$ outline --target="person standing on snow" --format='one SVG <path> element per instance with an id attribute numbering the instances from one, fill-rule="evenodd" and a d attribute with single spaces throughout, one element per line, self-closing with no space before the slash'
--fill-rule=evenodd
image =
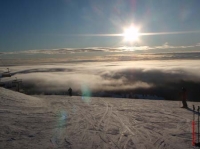
<path id="1" fill-rule="evenodd" d="M 182 104 L 183 104 L 182 108 L 188 108 L 187 101 L 186 103 L 187 97 L 187 90 L 183 87 L 182 86 L 181 92 L 181 96 Z"/>
<path id="2" fill-rule="evenodd" d="M 68 90 L 69 96 L 72 96 L 72 89 L 70 87 Z"/>

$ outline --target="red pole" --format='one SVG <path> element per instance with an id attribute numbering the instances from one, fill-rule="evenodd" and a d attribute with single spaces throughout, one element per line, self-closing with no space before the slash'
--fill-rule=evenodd
<path id="1" fill-rule="evenodd" d="M 195 146 L 196 139 L 195 136 L 195 112 L 194 114 L 195 110 L 195 106 L 193 104 L 193 115 L 192 128 L 192 145 Z"/>
<path id="2" fill-rule="evenodd" d="M 195 146 L 195 138 L 196 140 L 195 135 L 195 121 L 193 119 L 192 124 L 192 145 Z"/>

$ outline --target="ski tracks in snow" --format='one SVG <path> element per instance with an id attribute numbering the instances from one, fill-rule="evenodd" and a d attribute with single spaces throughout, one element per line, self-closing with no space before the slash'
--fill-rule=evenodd
<path id="1" fill-rule="evenodd" d="M 51 149 L 55 148 L 76 149 L 145 149 L 184 149 L 182 148 L 192 149 L 191 142 L 191 129 L 192 111 L 189 109 L 184 109 L 177 107 L 177 103 L 173 101 L 166 101 L 123 99 L 90 97 L 90 100 L 83 100 L 83 97 L 53 96 L 35 96 L 39 98 L 34 98 L 10 91 L 2 90 L 1 95 L 1 105 L 0 116 L 2 120 L 0 126 L 2 130 L 0 137 L 0 148 L 12 148 L 16 146 L 23 148 L 24 146 L 30 148 L 47 148 Z M 194 103 L 188 102 L 190 108 Z M 13 96 L 8 96 L 10 94 Z"/>
<path id="2" fill-rule="evenodd" d="M 105 101 L 100 100 L 94 101 L 92 99 L 91 103 L 85 103 L 80 100 L 73 99 L 73 101 L 69 100 L 64 104 L 68 112 L 67 111 L 70 120 L 68 121 L 66 131 L 66 139 L 69 142 L 77 142 L 69 147 L 74 148 L 81 148 L 82 146 L 86 146 L 89 148 L 114 148 L 121 149 L 132 148 L 136 148 L 135 141 L 137 137 L 128 126 L 128 119 L 117 113 L 117 109 L 113 110 L 113 105 Z M 76 112 L 72 112 L 74 111 L 69 107 L 76 107 Z"/>
<path id="3" fill-rule="evenodd" d="M 182 148 L 183 146 L 176 145 L 185 142 L 188 144 L 187 148 L 189 148 L 191 140 L 190 137 L 190 130 L 189 125 L 190 120 L 187 115 L 186 118 L 180 114 L 184 109 L 178 109 L 175 111 L 167 107 L 167 101 L 157 101 L 143 100 L 145 101 L 122 99 L 123 100 L 115 99 L 95 98 L 91 98 L 89 102 L 85 102 L 79 97 L 68 98 L 56 102 L 53 99 L 50 104 L 55 111 L 66 111 L 67 115 L 67 123 L 63 126 L 59 135 L 60 139 L 58 146 L 68 148 L 92 148 L 101 149 L 105 148 L 118 149 L 165 149 Z M 180 130 L 184 132 L 180 134 Z M 186 133 L 188 137 L 184 137 Z"/>

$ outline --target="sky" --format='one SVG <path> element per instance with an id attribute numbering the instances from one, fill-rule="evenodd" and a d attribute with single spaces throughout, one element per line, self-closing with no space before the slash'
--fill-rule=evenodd
<path id="1" fill-rule="evenodd" d="M 169 47 L 176 47 L 172 50 L 181 49 L 190 49 L 192 45 L 193 50 L 199 50 L 200 36 L 200 21 L 199 16 L 200 12 L 199 8 L 200 4 L 199 0 L 134 0 L 54 0 L 0 0 L 0 52 L 17 52 L 31 50 L 38 50 L 65 49 L 69 48 L 74 49 L 79 49 L 91 47 L 103 47 L 112 48 L 130 46 L 144 49 L 145 46 L 148 50 L 160 46 L 160 51 L 164 51 Z M 140 33 L 153 33 L 153 35 L 145 36 L 139 36 L 139 41 L 133 43 L 125 42 L 122 36 L 107 36 L 113 34 L 122 34 L 125 28 L 126 28 L 132 25 L 138 27 Z M 162 32 L 175 32 L 172 34 L 155 35 L 155 33 L 159 33 Z M 98 36 L 100 33 L 106 36 Z"/>

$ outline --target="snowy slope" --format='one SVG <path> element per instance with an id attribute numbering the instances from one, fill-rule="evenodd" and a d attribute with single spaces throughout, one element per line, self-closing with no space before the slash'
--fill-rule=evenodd
<path id="1" fill-rule="evenodd" d="M 32 148 L 47 149 L 57 148 L 88 149 L 93 148 L 99 149 L 103 148 L 132 149 L 186 149 L 195 148 L 191 146 L 191 129 L 192 111 L 189 109 L 185 109 L 179 108 L 181 103 L 176 101 L 152 100 L 144 100 L 112 98 L 89 98 L 61 96 L 44 96 L 40 95 L 34 97 L 0 88 L 0 117 L 1 121 L 0 126 L 0 148 L 17 148 L 21 149 L 26 148 Z M 188 102 L 190 108 L 192 104 L 199 105 L 199 103 Z"/>

